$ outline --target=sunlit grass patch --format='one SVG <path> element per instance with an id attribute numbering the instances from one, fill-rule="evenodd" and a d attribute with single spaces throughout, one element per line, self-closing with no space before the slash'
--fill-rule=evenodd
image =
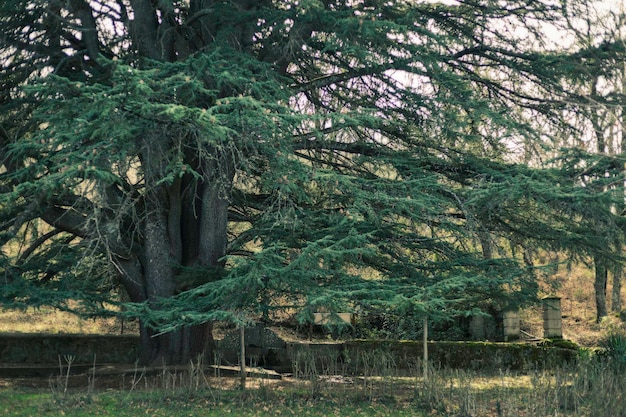
<path id="1" fill-rule="evenodd" d="M 42 307 L 37 309 L 31 308 L 24 310 L 8 310 L 0 311 L 0 333 L 30 333 L 75 334 L 105 334 L 136 333 L 138 326 L 134 323 L 123 323 L 119 320 L 115 318 L 84 319 L 73 314 L 61 311 L 48 307 Z"/>

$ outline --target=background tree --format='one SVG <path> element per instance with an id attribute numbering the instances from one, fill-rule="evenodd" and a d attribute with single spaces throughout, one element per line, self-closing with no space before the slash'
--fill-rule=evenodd
<path id="1" fill-rule="evenodd" d="M 4 280 L 2 299 L 5 307 L 48 304 L 68 309 L 67 299 L 83 300 L 76 312 L 103 315 L 112 289 L 121 286 L 131 298 L 126 313 L 140 318 L 145 361 L 183 362 L 211 349 L 214 320 L 240 320 L 242 312 L 271 318 L 275 312 L 298 312 L 299 320 L 309 320 L 313 311 L 393 306 L 396 310 L 445 318 L 473 310 L 488 298 L 501 305 L 526 303 L 535 298 L 538 287 L 532 269 L 518 255 L 519 244 L 610 256 L 621 236 L 620 219 L 609 210 L 615 198 L 602 174 L 615 165 L 615 159 L 573 151 L 559 167 L 533 168 L 505 157 L 519 143 L 535 143 L 564 123 L 563 102 L 573 98 L 562 86 L 564 55 L 542 51 L 543 22 L 562 23 L 562 8 L 553 2 L 531 1 L 438 3 L 403 1 L 277 1 L 15 0 L 0 4 L 2 35 L 1 220 Z M 554 129 L 540 130 L 532 122 L 540 118 Z M 583 187 L 582 172 L 591 180 Z"/>
<path id="2" fill-rule="evenodd" d="M 571 10 L 568 24 L 575 36 L 573 46 L 579 49 L 570 57 L 573 68 L 566 82 L 570 83 L 573 91 L 583 98 L 578 110 L 570 116 L 580 139 L 577 146 L 600 155 L 616 155 L 621 160 L 624 155 L 623 126 L 624 84 L 624 72 L 623 59 L 625 50 L 623 32 L 624 18 L 623 13 L 607 10 L 600 4 L 579 5 Z M 594 285 L 596 305 L 596 317 L 598 322 L 608 314 L 607 289 L 609 272 L 612 276 L 611 310 L 617 312 L 621 311 L 621 284 L 623 272 L 623 260 L 618 258 L 608 259 L 603 254 L 592 254 L 595 273 Z M 617 198 L 613 211 L 622 216 L 624 212 L 624 188 L 623 173 L 618 169 L 608 169 L 605 173 L 597 173 L 606 177 L 614 177 L 614 181 L 605 186 L 615 188 Z M 621 248 L 619 243 L 616 251 L 621 252 Z"/>

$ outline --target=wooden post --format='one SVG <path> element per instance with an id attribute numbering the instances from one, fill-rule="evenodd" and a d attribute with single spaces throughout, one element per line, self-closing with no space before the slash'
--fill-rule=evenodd
<path id="1" fill-rule="evenodd" d="M 246 390 L 246 367 L 245 344 L 245 327 L 242 323 L 240 326 L 240 386 L 242 390 Z"/>
<path id="2" fill-rule="evenodd" d="M 423 320 L 423 377 L 425 382 L 428 378 L 428 342 L 427 344 L 428 338 L 428 319 L 425 317 Z"/>

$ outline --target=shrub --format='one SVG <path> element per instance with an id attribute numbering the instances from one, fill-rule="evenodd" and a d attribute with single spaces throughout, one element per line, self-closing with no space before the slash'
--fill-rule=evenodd
<path id="1" fill-rule="evenodd" d="M 607 335 L 600 343 L 600 347 L 602 348 L 602 356 L 610 360 L 615 368 L 620 371 L 626 368 L 626 331 L 620 326 L 610 326 Z"/>

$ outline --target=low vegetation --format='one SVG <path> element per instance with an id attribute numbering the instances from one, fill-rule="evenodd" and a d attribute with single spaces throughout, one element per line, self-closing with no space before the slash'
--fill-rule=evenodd
<path id="1" fill-rule="evenodd" d="M 48 386 L 26 387 L 25 381 L 13 381 L 0 390 L 0 411 L 8 417 L 27 416 L 86 416 L 105 415 L 128 416 L 144 415 L 157 416 L 218 416 L 227 415 L 250 416 L 290 415 L 309 416 L 422 416 L 489 417 L 550 416 L 611 417 L 626 414 L 626 403 L 623 398 L 623 387 L 626 381 L 622 366 L 611 357 L 582 354 L 579 363 L 563 368 L 512 373 L 504 370 L 485 372 L 431 368 L 425 379 L 421 368 L 406 373 L 384 360 L 356 375 L 334 375 L 310 366 L 296 377 L 271 380 L 248 377 L 246 390 L 241 390 L 239 379 L 200 372 L 192 365 L 187 371 L 167 372 L 149 376 L 139 369 L 134 374 L 93 381 L 86 375 L 83 387 L 68 388 L 64 374 L 47 380 Z"/>
<path id="2" fill-rule="evenodd" d="M 50 378 L 17 378 L 0 380 L 0 414 L 10 417 L 25 416 L 95 416 L 100 415 L 133 416 L 141 415 L 182 417 L 235 415 L 240 416 L 403 416 L 478 417 L 533 416 L 612 417 L 626 414 L 623 388 L 626 384 L 626 332 L 617 317 L 611 317 L 598 324 L 594 321 L 589 298 L 579 296 L 580 291 L 589 292 L 590 283 L 575 270 L 557 291 L 563 297 L 564 335 L 582 346 L 576 362 L 543 369 L 530 367 L 522 370 L 498 369 L 443 369 L 431 363 L 426 379 L 420 362 L 409 365 L 399 363 L 383 349 L 379 349 L 349 365 L 320 366 L 313 356 L 294 357 L 294 374 L 275 380 L 248 377 L 245 391 L 241 391 L 239 378 L 225 375 L 193 363 L 189 367 L 150 373 L 140 366 L 128 373 L 112 375 L 95 375 L 91 371 L 69 376 L 66 363 Z M 82 320 L 65 314 L 39 309 L 0 315 L 0 332 L 88 333 L 119 334 L 121 329 L 119 320 Z M 522 327 L 532 334 L 541 335 L 541 310 L 536 308 L 522 312 Z M 124 332 L 133 332 L 127 322 Z"/>

